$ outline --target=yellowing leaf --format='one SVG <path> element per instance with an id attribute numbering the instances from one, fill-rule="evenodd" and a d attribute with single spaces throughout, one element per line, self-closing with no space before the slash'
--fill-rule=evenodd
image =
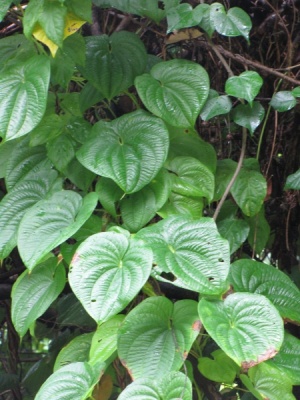
<path id="1" fill-rule="evenodd" d="M 64 39 L 76 32 L 86 21 L 83 20 L 71 13 L 67 13 L 64 31 Z M 33 31 L 33 36 L 39 41 L 46 45 L 49 49 L 51 53 L 52 57 L 55 57 L 58 47 L 54 42 L 49 39 L 44 30 L 39 24 L 36 24 L 36 25 Z"/>

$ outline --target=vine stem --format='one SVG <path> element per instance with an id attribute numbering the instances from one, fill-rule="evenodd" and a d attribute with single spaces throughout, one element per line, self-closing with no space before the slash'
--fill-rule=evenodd
<path id="1" fill-rule="evenodd" d="M 225 201 L 238 175 L 242 167 L 243 162 L 245 154 L 247 141 L 247 130 L 244 126 L 242 129 L 242 146 L 241 151 L 236 169 L 223 195 L 218 204 L 213 216 L 213 218 L 216 222 L 216 220 Z M 230 77 L 234 76 L 233 72 L 230 66 L 218 49 L 213 43 L 209 37 L 208 41 L 212 49 L 215 53 L 226 70 L 229 76 Z M 240 98 L 241 103 L 245 102 Z"/>

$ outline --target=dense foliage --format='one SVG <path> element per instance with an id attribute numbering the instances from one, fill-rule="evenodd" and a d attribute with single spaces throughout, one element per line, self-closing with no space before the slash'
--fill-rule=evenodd
<path id="1" fill-rule="evenodd" d="M 2 37 L 0 41 L 0 168 L 1 187 L 0 216 L 0 296 L 1 350 L 0 393 L 8 399 L 99 400 L 251 399 L 296 400 L 293 391 L 300 382 L 300 311 L 299 234 L 300 146 L 299 131 L 294 133 L 297 145 L 288 153 L 280 147 L 286 118 L 297 120 L 297 103 L 300 96 L 300 82 L 293 73 L 293 43 L 298 15 L 296 2 L 256 2 L 256 7 L 246 7 L 255 2 L 228 2 L 166 0 L 162 1 L 86 0 L 31 0 L 27 1 L 2 1 L 0 12 Z M 268 54 L 274 65 L 252 60 L 253 44 L 264 54 L 270 17 L 277 21 L 276 32 L 284 35 L 286 51 L 278 69 L 273 47 L 269 47 Z M 275 165 L 285 162 L 284 173 L 274 179 Z M 277 229 L 284 208 L 284 237 Z M 251 25 L 259 21 L 256 8 L 261 10 L 262 21 L 254 31 Z M 277 203 L 274 186 L 279 187 L 283 203 Z M 283 244 L 288 258 L 282 255 Z"/>

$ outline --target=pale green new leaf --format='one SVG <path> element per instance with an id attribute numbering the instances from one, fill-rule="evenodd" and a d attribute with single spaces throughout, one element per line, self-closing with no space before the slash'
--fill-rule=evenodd
<path id="1" fill-rule="evenodd" d="M 69 281 L 73 291 L 83 306 L 96 322 L 100 324 L 124 309 L 127 305 L 137 294 L 149 277 L 152 265 L 152 252 L 141 240 L 131 239 L 123 233 L 109 232 L 103 232 L 91 236 L 80 245 L 76 252 L 70 265 Z"/>
<path id="2" fill-rule="evenodd" d="M 234 262 L 230 268 L 229 280 L 236 292 L 248 292 L 261 294 L 267 297 L 279 311 L 280 315 L 284 318 L 297 323 L 300 323 L 300 291 L 288 276 L 281 271 L 269 265 L 252 260 L 241 259 Z"/>
<path id="3" fill-rule="evenodd" d="M 162 272 L 171 273 L 175 276 L 172 284 L 204 294 L 216 295 L 226 291 L 227 285 L 226 280 L 229 270 L 229 243 L 219 235 L 214 221 L 210 218 L 201 218 L 197 220 L 184 216 L 172 216 L 149 227 L 144 228 L 136 234 L 136 237 L 141 238 L 151 246 L 154 256 L 154 261 L 156 265 L 154 271 L 157 278 L 161 280 L 166 280 L 160 275 Z"/>
<path id="4" fill-rule="evenodd" d="M 94 125 L 90 138 L 86 142 L 77 153 L 77 158 L 85 167 L 94 172 L 105 177 L 113 179 L 121 188 L 124 192 L 129 193 L 137 192 L 149 183 L 157 174 L 162 167 L 167 157 L 169 142 L 168 131 L 162 120 L 140 110 L 134 112 L 127 114 L 111 122 L 107 122 L 101 121 Z"/>
<path id="5" fill-rule="evenodd" d="M 144 74 L 135 78 L 135 85 L 140 97 L 147 109 L 164 120 L 172 126 L 181 127 L 193 127 L 198 116 L 208 96 L 209 88 L 209 78 L 205 69 L 201 66 L 193 62 L 181 59 L 177 59 L 159 63 L 152 68 L 150 74 Z"/>
<path id="6" fill-rule="evenodd" d="M 184 374 L 180 372 L 172 372 L 159 379 L 141 378 L 136 380 L 125 388 L 118 398 L 118 400 L 192 400 L 192 385 L 190 379 Z"/>
<path id="7" fill-rule="evenodd" d="M 198 361 L 198 368 L 202 375 L 208 379 L 217 382 L 230 384 L 232 385 L 240 369 L 238 365 L 230 358 L 226 354 L 223 350 L 217 349 L 210 354 L 213 358 L 204 357 L 200 357 Z"/>
<path id="8" fill-rule="evenodd" d="M 89 361 L 89 352 L 91 347 L 91 343 L 94 333 L 86 333 L 88 334 L 83 334 L 76 337 L 72 340 L 65 346 L 61 350 L 57 356 L 53 369 L 54 372 L 66 365 L 71 363 L 78 362 L 82 362 Z"/>
<path id="9" fill-rule="evenodd" d="M 19 229 L 17 242 L 20 255 L 24 262 L 27 268 L 31 271 L 36 265 L 45 255 L 74 234 L 91 215 L 97 203 L 97 197 L 96 193 L 90 193 L 83 198 L 76 192 L 63 190 L 55 193 L 46 200 L 41 200 L 28 210 L 21 221 Z"/>
<path id="10" fill-rule="evenodd" d="M 96 364 L 100 362 L 104 362 L 110 358 L 117 350 L 117 337 L 118 331 L 125 317 L 125 316 L 120 314 L 113 317 L 99 326 L 93 336 L 89 356 L 89 361 L 91 365 Z"/>
<path id="11" fill-rule="evenodd" d="M 265 296 L 259 294 L 247 293 L 235 293 L 230 295 L 223 301 L 211 301 L 204 298 L 200 300 L 198 309 L 201 320 L 207 332 L 225 353 L 244 369 L 247 369 L 257 364 L 267 360 L 275 356 L 279 350 L 283 341 L 283 320 L 274 306 Z"/>
<path id="12" fill-rule="evenodd" d="M 136 379 L 145 377 L 154 379 L 160 376 L 165 375 L 169 372 L 179 370 L 195 339 L 198 336 L 201 326 L 197 312 L 197 303 L 192 300 L 181 300 L 173 304 L 169 299 L 160 296 L 146 299 L 132 310 L 125 319 L 119 330 L 118 343 L 118 351 L 119 357 L 124 366 L 128 369 L 132 378 Z"/>
<path id="13" fill-rule="evenodd" d="M 214 176 L 208 167 L 195 158 L 186 156 L 179 156 L 166 163 L 166 167 L 168 171 L 174 174 L 172 191 L 185 196 L 198 197 L 205 197 L 209 202 L 212 200 L 214 192 Z"/>
<path id="14" fill-rule="evenodd" d="M 82 72 L 86 79 L 102 93 L 104 97 L 110 100 L 133 85 L 135 77 L 142 74 L 145 70 L 147 59 L 146 51 L 143 43 L 137 35 L 131 32 L 123 31 L 114 33 L 110 36 L 105 35 L 91 36 L 86 38 L 86 63 Z"/>
<path id="15" fill-rule="evenodd" d="M 85 400 L 90 396 L 93 389 L 103 372 L 104 364 L 101 372 L 99 368 L 94 368 L 86 362 L 77 362 L 66 365 L 54 372 L 45 382 L 41 387 L 34 400 L 56 399 L 54 400 Z"/>
<path id="16" fill-rule="evenodd" d="M 47 96 L 50 74 L 50 62 L 48 58 L 44 56 L 35 56 L 26 61 L 19 64 L 13 68 L 2 73 L 0 79 L 0 135 L 4 141 L 11 140 L 29 133 L 41 120 L 46 108 Z"/>
<path id="17" fill-rule="evenodd" d="M 53 257 L 43 263 L 39 264 L 31 274 L 27 269 L 21 274 L 13 285 L 12 294 L 12 320 L 16 330 L 22 339 L 33 322 L 43 314 L 62 291 L 65 285 L 66 279 L 65 269 L 62 263 L 57 266 L 57 259 Z"/>
<path id="18" fill-rule="evenodd" d="M 259 92 L 261 87 L 263 83 L 263 79 L 261 77 L 257 72 L 253 71 L 245 71 L 238 76 L 234 76 L 227 79 L 225 86 L 225 91 L 228 95 L 247 100 L 251 104 Z"/>
<path id="19" fill-rule="evenodd" d="M 57 173 L 53 170 L 47 170 L 45 169 L 38 172 L 30 179 L 26 179 L 17 184 L 14 189 L 4 196 L 0 203 L 0 259 L 6 258 L 17 244 L 17 233 L 21 220 L 27 211 L 39 201 L 45 198 L 50 193 L 61 189 L 61 181 L 57 179 Z"/>

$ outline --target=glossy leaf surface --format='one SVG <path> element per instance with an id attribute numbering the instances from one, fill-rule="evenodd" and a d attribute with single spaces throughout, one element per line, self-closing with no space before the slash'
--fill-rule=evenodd
<path id="1" fill-rule="evenodd" d="M 273 95 L 270 104 L 276 111 L 281 112 L 287 111 L 291 109 L 295 106 L 297 102 L 295 97 L 292 93 L 291 91 L 280 91 Z"/>
<path id="2" fill-rule="evenodd" d="M 249 104 L 240 104 L 234 109 L 232 113 L 233 119 L 236 124 L 244 127 L 248 129 L 251 135 L 255 130 L 260 124 L 263 120 L 265 113 L 264 109 L 259 102 L 253 102 L 252 106 Z"/>
<path id="3" fill-rule="evenodd" d="M 145 377 L 154 379 L 158 376 L 164 375 L 169 372 L 178 370 L 182 365 L 184 360 L 200 330 L 200 323 L 197 313 L 197 303 L 192 300 L 183 300 L 179 301 L 174 304 L 167 298 L 159 296 L 146 299 L 128 314 L 119 330 L 118 345 L 119 358 L 130 373 L 133 379 L 136 379 Z"/>
<path id="4" fill-rule="evenodd" d="M 286 189 L 300 190 L 300 170 L 299 168 L 296 172 L 288 176 L 287 179 L 285 186 L 285 190 Z"/>
<path id="5" fill-rule="evenodd" d="M 226 82 L 225 87 L 225 91 L 228 95 L 232 96 L 246 100 L 251 104 L 259 92 L 262 85 L 263 81 L 261 77 L 257 72 L 253 71 L 245 71 L 238 76 L 234 76 L 229 78 Z"/>
<path id="6" fill-rule="evenodd" d="M 189 61 L 177 59 L 159 63 L 152 68 L 150 74 L 144 74 L 136 78 L 135 83 L 138 93 L 146 108 L 154 114 L 166 121 L 170 125 L 178 127 L 193 127 L 197 117 L 207 98 L 209 89 L 209 78 L 207 73 L 204 68 L 197 64 Z"/>

